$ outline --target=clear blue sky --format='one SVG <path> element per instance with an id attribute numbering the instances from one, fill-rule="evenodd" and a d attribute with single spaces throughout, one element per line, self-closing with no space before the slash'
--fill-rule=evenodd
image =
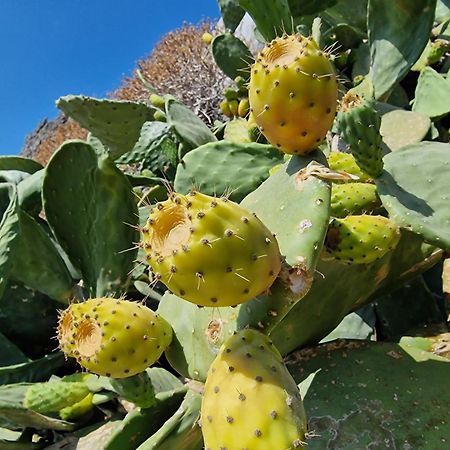
<path id="1" fill-rule="evenodd" d="M 0 155 L 19 153 L 26 135 L 32 131 L 43 118 L 55 118 L 58 112 L 54 105 L 57 97 L 68 94 L 82 94 L 99 97 L 104 96 L 118 86 L 125 75 L 131 74 L 137 60 L 148 54 L 156 42 L 167 32 L 183 25 L 183 21 L 196 24 L 203 18 L 219 18 L 219 12 L 216 0 L 59 0 L 0 0 Z"/>

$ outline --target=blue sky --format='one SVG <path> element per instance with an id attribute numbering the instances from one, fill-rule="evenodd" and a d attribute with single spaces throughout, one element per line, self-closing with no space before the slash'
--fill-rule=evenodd
<path id="1" fill-rule="evenodd" d="M 0 0 L 0 53 L 2 60 L 0 67 L 0 154 L 19 154 L 26 135 L 35 129 L 39 122 L 46 117 L 55 118 L 58 112 L 54 105 L 57 97 L 68 94 L 82 94 L 101 97 L 119 86 L 121 79 L 132 72 L 137 60 L 148 54 L 159 39 L 169 31 L 182 26 L 183 22 L 197 23 L 203 18 L 219 18 L 219 12 L 216 0 L 170 0 L 166 1 L 146 0 Z"/>

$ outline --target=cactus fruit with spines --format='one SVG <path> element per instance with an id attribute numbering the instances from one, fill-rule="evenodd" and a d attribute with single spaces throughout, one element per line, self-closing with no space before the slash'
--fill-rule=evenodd
<path id="1" fill-rule="evenodd" d="M 294 449 L 306 446 L 307 426 L 306 417 L 298 387 L 284 364 L 281 356 L 267 336 L 255 330 L 248 329 L 238 332 L 225 341 L 209 370 L 201 410 L 201 421 L 205 447 L 210 450 L 247 448 L 256 450 L 275 449 Z"/>
<path id="2" fill-rule="evenodd" d="M 270 143 L 286 153 L 293 154 L 306 154 L 316 149 L 325 137 L 334 120 L 337 103 L 337 84 L 335 71 L 328 55 L 321 50 L 313 39 L 298 35 L 285 35 L 274 39 L 261 51 L 251 69 L 251 76 L 249 86 L 249 98 L 251 111 L 261 131 Z"/>
<path id="3" fill-rule="evenodd" d="M 170 325 L 150 309 L 141 304 L 123 299 L 105 298 L 93 298 L 80 303 L 74 303 L 61 313 L 58 329 L 58 337 L 62 351 L 67 351 L 67 356 L 74 356 L 80 365 L 94 373 L 115 378 L 126 378 L 138 374 L 158 360 L 171 341 L 172 333 Z"/>
<path id="4" fill-rule="evenodd" d="M 400 237 L 400 233 L 398 228 L 392 221 L 387 218 L 382 216 L 360 215 L 351 215 L 343 218 L 335 218 L 330 223 L 325 241 L 325 247 L 327 255 L 331 256 L 343 262 L 354 264 L 368 264 L 382 257 L 388 252 L 394 249 L 399 241 Z"/>
<path id="5" fill-rule="evenodd" d="M 371 213 L 381 207 L 381 202 L 377 194 L 375 184 L 367 183 L 353 182 L 355 183 L 349 183 L 333 184 L 331 194 L 331 216 L 342 218 L 351 215 L 358 215 L 366 213 Z"/>
<path id="6" fill-rule="evenodd" d="M 344 172 L 350 175 L 349 179 L 345 181 L 350 181 L 367 182 L 371 181 L 371 177 L 367 174 L 361 170 L 352 154 L 338 151 L 334 151 L 329 154 L 327 159 L 330 169 L 337 171 Z M 339 180 L 334 180 L 332 181 L 339 182 Z"/>
<path id="7" fill-rule="evenodd" d="M 188 195 L 172 193 L 169 199 L 156 205 L 153 209 L 143 230 L 143 248 L 147 255 L 146 260 L 150 266 L 156 279 L 161 281 L 174 293 L 182 298 L 202 306 L 220 307 L 237 305 L 247 301 L 268 290 L 276 278 L 281 268 L 281 257 L 276 239 L 258 218 L 250 212 L 225 197 L 212 197 L 192 190 Z"/>
<path id="8" fill-rule="evenodd" d="M 370 99 L 364 99 L 349 91 L 341 101 L 341 108 L 337 116 L 336 126 L 338 133 L 344 140 L 348 144 L 358 166 L 366 173 L 373 178 L 379 177 L 383 169 L 383 160 L 382 137 L 380 133 L 381 119 L 375 108 L 375 102 Z"/>

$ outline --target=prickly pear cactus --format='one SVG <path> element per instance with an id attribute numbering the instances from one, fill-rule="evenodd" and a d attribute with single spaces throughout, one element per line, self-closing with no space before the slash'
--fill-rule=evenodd
<path id="1" fill-rule="evenodd" d="M 331 210 L 330 212 L 332 216 L 341 218 L 350 215 L 357 215 L 365 213 L 369 213 L 381 206 L 381 202 L 377 194 L 375 184 L 365 183 L 354 182 L 356 183 L 333 184 L 331 194 Z"/>
<path id="2" fill-rule="evenodd" d="M 104 298 L 94 298 L 81 303 L 74 303 L 61 313 L 58 329 L 58 338 L 61 350 L 65 352 L 67 356 L 74 356 L 80 364 L 91 372 L 116 378 L 125 378 L 138 374 L 158 360 L 161 355 L 170 343 L 172 336 L 172 331 L 170 325 L 151 310 L 143 305 L 122 299 Z"/>
<path id="3" fill-rule="evenodd" d="M 281 266 L 281 257 L 276 239 L 257 217 L 225 197 L 215 198 L 193 191 L 186 196 L 173 193 L 167 201 L 157 204 L 150 215 L 146 225 L 143 230 L 143 247 L 147 255 L 147 261 L 153 272 L 155 279 L 160 280 L 174 293 L 182 298 L 202 306 L 232 306 L 248 301 L 269 288 L 279 273 Z"/>
<path id="4" fill-rule="evenodd" d="M 337 83 L 334 69 L 327 54 L 321 51 L 314 40 L 300 35 L 285 35 L 271 41 L 260 53 L 251 69 L 251 77 L 249 87 L 249 99 L 251 111 L 261 131 L 270 143 L 286 153 L 304 154 L 313 151 L 322 141 L 333 122 L 336 109 L 337 95 Z"/>
<path id="5" fill-rule="evenodd" d="M 258 331 L 248 329 L 238 332 L 226 341 L 211 366 L 207 377 L 201 411 L 202 432 L 206 449 L 216 450 L 223 449 L 251 448 L 256 450 L 273 449 L 290 449 L 299 448 L 306 444 L 306 418 L 301 397 L 296 384 L 287 370 L 278 351 L 267 337 Z"/>
<path id="6" fill-rule="evenodd" d="M 148 374 L 144 371 L 131 377 L 110 380 L 111 385 L 118 394 L 126 400 L 131 402 L 142 408 L 147 408 L 152 406 L 156 403 L 154 388 L 151 380 Z"/>
<path id="7" fill-rule="evenodd" d="M 400 238 L 399 228 L 391 221 L 383 216 L 355 215 L 342 218 L 335 218 L 330 223 L 325 242 L 326 254 L 344 262 L 355 264 L 368 264 L 382 257 L 396 246 Z"/>
<path id="8" fill-rule="evenodd" d="M 381 119 L 374 107 L 374 102 L 370 100 L 364 100 L 349 91 L 342 100 L 342 106 L 337 118 L 337 124 L 338 132 L 347 143 L 359 167 L 366 173 L 374 178 L 378 177 L 381 173 L 383 169 L 383 164 L 382 137 L 380 133 Z"/>
<path id="9" fill-rule="evenodd" d="M 344 172 L 350 175 L 348 182 L 349 181 L 367 182 L 371 180 L 371 177 L 367 174 L 363 172 L 356 162 L 354 156 L 351 154 L 338 151 L 335 151 L 330 153 L 327 159 L 330 169 L 335 171 Z"/>

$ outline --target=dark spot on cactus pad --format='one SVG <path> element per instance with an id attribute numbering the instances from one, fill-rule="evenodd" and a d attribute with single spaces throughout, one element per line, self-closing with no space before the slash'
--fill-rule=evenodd
<path id="1" fill-rule="evenodd" d="M 246 396 L 242 393 L 240 393 L 238 397 L 240 401 L 244 401 L 246 400 Z"/>
<path id="2" fill-rule="evenodd" d="M 262 376 L 258 375 L 255 377 L 255 380 L 258 382 L 262 382 L 263 380 Z"/>
<path id="3" fill-rule="evenodd" d="M 215 392 L 213 393 L 218 393 L 220 390 L 221 389 L 217 386 L 215 386 L 213 390 Z"/>
<path id="4" fill-rule="evenodd" d="M 229 366 L 228 368 L 229 372 L 233 372 L 235 370 L 233 366 Z"/>
<path id="5" fill-rule="evenodd" d="M 227 422 L 231 424 L 231 422 L 232 424 L 234 420 L 231 416 L 227 416 L 226 421 L 227 419 Z"/>
<path id="6" fill-rule="evenodd" d="M 261 430 L 257 429 L 256 429 L 254 433 L 256 437 L 261 437 L 262 435 L 262 434 Z"/>

